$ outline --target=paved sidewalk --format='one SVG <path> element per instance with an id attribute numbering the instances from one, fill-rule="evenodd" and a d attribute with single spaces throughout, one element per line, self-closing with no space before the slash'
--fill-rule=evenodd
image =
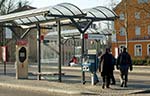
<path id="1" fill-rule="evenodd" d="M 101 83 L 96 84 L 98 85 L 92 86 L 89 81 L 84 85 L 80 83 L 80 79 L 76 80 L 69 80 L 63 79 L 66 77 L 63 77 L 62 81 L 61 83 L 57 81 L 57 76 L 50 76 L 48 80 L 41 80 L 39 81 L 35 79 L 35 76 L 30 75 L 28 80 L 23 79 L 19 80 L 16 80 L 15 77 L 15 73 L 14 75 L 8 76 L 9 75 L 3 76 L 5 75 L 0 75 L 0 85 L 1 87 L 16 88 L 21 88 L 27 90 L 50 92 L 63 93 L 70 95 L 72 96 L 73 95 L 90 95 L 107 96 L 129 96 L 127 95 L 136 96 L 142 96 L 144 93 L 144 96 L 149 96 L 150 94 L 150 78 L 149 81 L 145 81 L 149 85 L 141 85 L 137 84 L 136 86 L 136 81 L 134 81 L 134 77 L 131 78 L 131 82 L 130 82 L 128 87 L 127 88 L 123 88 L 119 86 L 119 82 L 118 81 L 116 85 L 112 85 L 110 89 L 102 89 L 101 87 Z M 146 74 L 150 73 L 150 67 L 135 67 L 134 71 L 132 72 L 142 73 L 146 73 Z M 78 70 L 81 68 L 77 67 L 72 67 L 73 70 Z M 63 67 L 63 69 L 68 69 L 70 67 Z M 141 78 L 139 77 L 137 76 L 137 79 Z M 132 79 L 132 78 L 133 78 L 133 82 Z M 134 85 L 133 83 L 134 82 Z M 138 94 L 139 93 L 141 94 Z"/>

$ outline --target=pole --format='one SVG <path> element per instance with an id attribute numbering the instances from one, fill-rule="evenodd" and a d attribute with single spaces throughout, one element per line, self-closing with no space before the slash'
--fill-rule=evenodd
<path id="1" fill-rule="evenodd" d="M 83 64 L 84 52 L 84 32 L 81 33 L 82 41 L 82 46 L 81 55 L 82 53 L 81 58 L 81 64 Z M 85 83 L 85 73 L 86 72 L 82 71 L 82 81 L 81 81 L 84 85 Z"/>
<path id="2" fill-rule="evenodd" d="M 125 5 L 125 33 L 126 45 L 127 51 L 128 49 L 128 15 L 127 6 L 128 0 L 125 0 L 124 7 Z"/>
<path id="3" fill-rule="evenodd" d="M 59 49 L 58 58 L 59 56 L 58 61 L 58 67 L 59 71 L 58 74 L 59 72 L 59 76 L 58 79 L 60 83 L 61 81 L 61 31 L 60 20 L 58 20 L 57 23 L 58 37 L 58 47 Z"/>
<path id="4" fill-rule="evenodd" d="M 62 44 L 63 46 L 62 45 L 63 49 L 63 55 L 62 53 L 63 58 L 62 56 L 63 61 L 62 59 L 63 63 L 62 61 L 64 67 L 64 44 Z"/>
<path id="5" fill-rule="evenodd" d="M 6 61 L 4 61 L 4 75 L 6 75 Z"/>
<path id="6" fill-rule="evenodd" d="M 40 26 L 41 25 L 37 24 L 37 57 L 38 69 L 38 73 L 41 73 L 41 42 L 40 37 L 41 35 Z M 37 78 L 39 80 L 41 80 L 41 75 L 39 74 Z"/>
<path id="7" fill-rule="evenodd" d="M 74 36 L 73 38 L 74 44 L 73 42 L 74 46 L 74 57 L 75 55 L 75 48 L 76 44 Z"/>
<path id="8" fill-rule="evenodd" d="M 3 47 L 3 52 L 6 56 L 8 54 L 5 52 L 7 52 L 6 49 L 7 51 L 6 45 L 5 41 L 6 43 L 6 32 L 5 31 L 7 30 L 3 29 L 2 30 L 2 34 L 3 32 L 2 36 L 5 38 L 2 38 L 3 45 L 4 49 Z M 4 58 L 3 56 L 4 60 L 3 58 L 4 68 L 4 75 L 6 75 L 6 61 L 7 57 L 5 56 Z M 5 32 L 5 33 L 4 34 L 4 32 Z"/>

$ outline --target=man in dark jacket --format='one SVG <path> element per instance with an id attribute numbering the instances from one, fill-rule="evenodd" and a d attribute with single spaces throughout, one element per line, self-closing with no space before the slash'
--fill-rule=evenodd
<path id="1" fill-rule="evenodd" d="M 113 63 L 112 65 L 113 61 L 113 57 L 111 53 L 110 55 L 110 49 L 108 48 L 106 48 L 106 50 L 105 54 L 102 55 L 100 59 L 99 71 L 101 72 L 102 79 L 103 81 L 102 88 L 105 88 L 106 85 L 106 88 L 109 88 L 110 83 L 110 79 L 111 73 L 113 69 Z"/>
<path id="2" fill-rule="evenodd" d="M 120 55 L 118 57 L 117 61 L 117 65 L 116 66 L 118 70 L 119 68 L 120 72 L 120 76 L 121 78 L 120 79 L 121 83 L 121 87 L 124 87 L 122 86 L 127 87 L 128 75 L 128 71 L 129 67 L 131 72 L 132 70 L 132 61 L 130 56 L 128 52 L 126 52 L 126 48 L 124 46 L 123 51 L 124 52 L 120 53 Z"/>

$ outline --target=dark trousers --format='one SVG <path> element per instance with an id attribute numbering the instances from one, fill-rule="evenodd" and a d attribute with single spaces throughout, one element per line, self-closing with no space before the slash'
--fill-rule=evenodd
<path id="1" fill-rule="evenodd" d="M 113 70 L 112 71 L 110 74 L 110 79 L 112 84 L 115 84 L 116 83 Z"/>
<path id="2" fill-rule="evenodd" d="M 109 87 L 110 83 L 110 75 L 104 75 L 103 77 L 102 75 L 103 82 L 103 86 Z"/>

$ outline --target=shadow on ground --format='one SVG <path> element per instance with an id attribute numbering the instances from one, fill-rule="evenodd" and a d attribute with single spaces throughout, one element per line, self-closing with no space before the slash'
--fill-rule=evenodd
<path id="1" fill-rule="evenodd" d="M 132 93 L 130 94 L 150 94 L 150 90 L 145 90 L 141 91 Z"/>

